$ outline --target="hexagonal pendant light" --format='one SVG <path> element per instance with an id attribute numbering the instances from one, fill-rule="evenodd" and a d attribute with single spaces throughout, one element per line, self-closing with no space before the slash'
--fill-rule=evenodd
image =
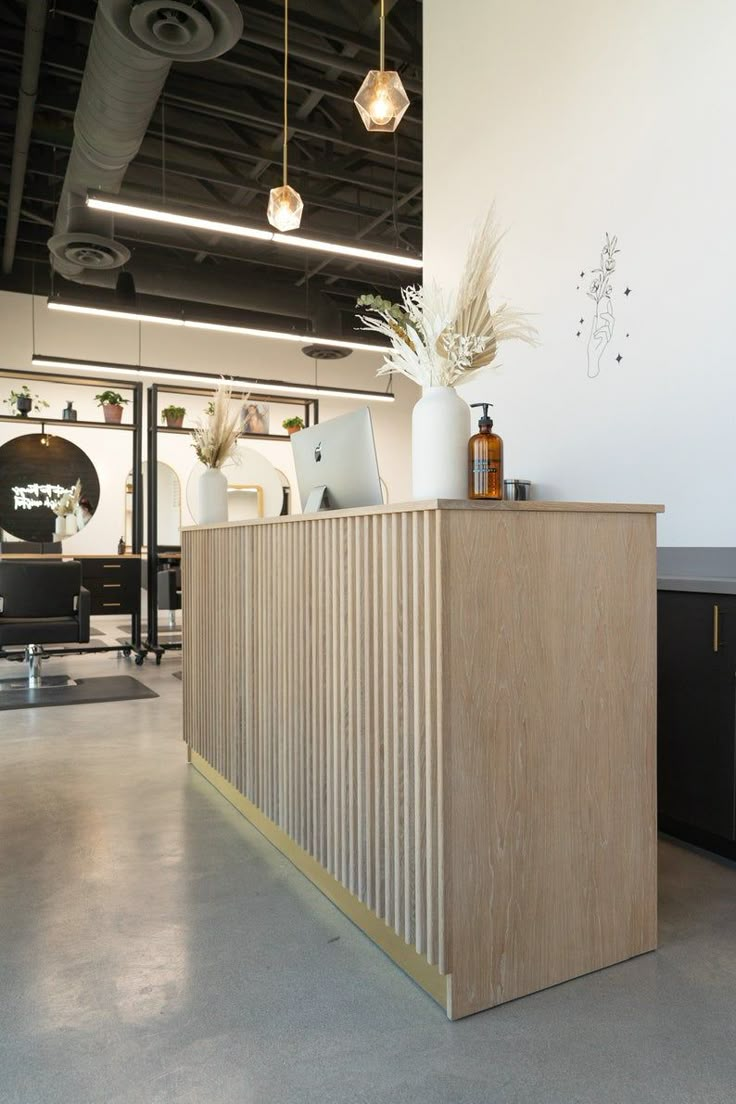
<path id="1" fill-rule="evenodd" d="M 354 100 L 362 121 L 368 131 L 394 132 L 410 104 L 398 72 L 385 70 L 385 17 L 384 0 L 380 2 L 380 69 L 368 72 Z"/>
<path id="2" fill-rule="evenodd" d="M 303 209 L 303 202 L 298 192 L 288 185 L 287 172 L 288 116 L 288 0 L 284 0 L 284 76 L 283 99 L 283 185 L 270 190 L 267 214 L 268 222 L 282 233 L 299 228 Z"/>

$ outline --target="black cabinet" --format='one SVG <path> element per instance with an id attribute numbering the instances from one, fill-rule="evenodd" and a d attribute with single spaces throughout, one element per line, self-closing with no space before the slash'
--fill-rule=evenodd
<path id="1" fill-rule="evenodd" d="M 82 564 L 83 584 L 90 592 L 91 610 L 92 615 L 131 614 L 140 612 L 140 559 L 136 557 L 79 557 Z"/>
<path id="2" fill-rule="evenodd" d="M 736 838 L 736 596 L 660 590 L 658 597 L 658 797 L 661 828 L 708 846 L 710 837 L 732 843 Z"/>

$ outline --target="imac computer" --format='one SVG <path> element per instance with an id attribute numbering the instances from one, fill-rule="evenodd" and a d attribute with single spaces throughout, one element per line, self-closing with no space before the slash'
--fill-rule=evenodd
<path id="1" fill-rule="evenodd" d="M 303 511 L 309 513 L 327 509 L 339 509 L 382 504 L 383 499 L 376 454 L 370 410 L 366 407 L 294 433 L 291 439 L 299 492 Z"/>

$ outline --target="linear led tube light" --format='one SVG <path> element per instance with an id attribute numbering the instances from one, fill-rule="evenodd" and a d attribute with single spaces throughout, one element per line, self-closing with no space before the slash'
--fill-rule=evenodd
<path id="1" fill-rule="evenodd" d="M 33 354 L 31 364 L 35 367 L 47 369 L 55 368 L 64 370 L 73 369 L 105 375 L 132 375 L 191 384 L 200 383 L 216 387 L 222 378 L 212 375 L 203 375 L 153 367 Z M 293 384 L 280 381 L 260 380 L 228 376 L 223 379 L 227 384 L 235 384 L 249 390 L 272 394 L 282 394 L 317 398 L 333 397 L 359 401 L 392 402 L 396 399 L 393 393 L 315 385 Z"/>
<path id="2" fill-rule="evenodd" d="M 71 313 L 88 314 L 104 317 L 137 321 L 142 321 L 175 326 L 184 326 L 184 318 L 162 316 L 121 309 L 95 307 L 86 305 L 67 302 L 61 300 L 49 299 L 47 305 L 49 309 Z"/>
<path id="3" fill-rule="evenodd" d="M 322 338 L 309 334 L 299 334 L 282 331 L 275 331 L 232 324 L 193 320 L 174 316 L 170 317 L 139 312 L 134 312 L 74 303 L 57 299 L 48 299 L 47 304 L 49 309 L 67 312 L 161 324 L 181 326 L 192 328 L 307 344 L 341 348 L 385 354 L 389 351 L 389 346 L 340 339 Z"/>
<path id="4" fill-rule="evenodd" d="M 273 242 L 273 243 L 338 255 L 352 257 L 368 262 L 418 269 L 423 268 L 423 260 L 414 257 L 355 246 L 335 243 L 294 234 L 285 234 L 199 216 L 195 216 L 145 206 L 98 194 L 87 194 L 86 205 L 92 209 L 123 216 L 142 219 L 199 230 L 216 232 L 220 234 Z"/>

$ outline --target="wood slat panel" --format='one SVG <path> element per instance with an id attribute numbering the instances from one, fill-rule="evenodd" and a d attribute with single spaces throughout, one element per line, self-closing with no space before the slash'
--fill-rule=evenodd
<path id="1" fill-rule="evenodd" d="M 185 737 L 199 764 L 209 763 L 229 794 L 246 798 L 251 817 L 271 839 L 295 841 L 297 864 L 349 913 L 457 1018 L 653 948 L 656 940 L 655 693 L 655 520 L 653 508 L 582 504 L 505 504 L 501 507 L 434 503 L 185 530 L 182 537 Z"/>
<path id="2" fill-rule="evenodd" d="M 439 587 L 435 513 L 330 516 L 293 528 L 278 523 L 184 531 L 185 738 L 194 750 L 408 943 L 437 961 L 438 859 L 436 812 L 430 813 L 440 754 L 436 691 L 440 644 L 434 603 L 426 601 Z"/>

